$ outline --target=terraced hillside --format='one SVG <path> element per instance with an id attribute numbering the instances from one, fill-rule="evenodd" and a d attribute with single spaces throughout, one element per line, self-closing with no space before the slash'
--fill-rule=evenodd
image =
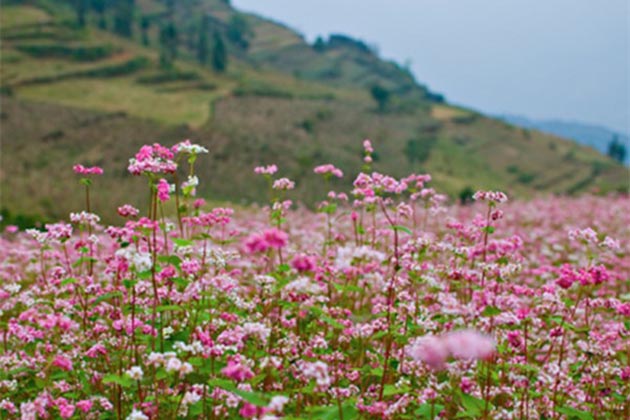
<path id="1" fill-rule="evenodd" d="M 448 105 L 441 96 L 416 83 L 406 70 L 382 60 L 364 43 L 339 35 L 309 46 L 298 34 L 277 23 L 237 11 L 221 0 L 176 2 L 136 1 L 131 36 L 114 34 L 115 11 L 88 12 L 84 28 L 77 24 L 71 2 L 32 1 L 2 2 L 1 17 L 2 163 L 1 167 L 2 207 L 13 215 L 34 215 L 55 219 L 80 206 L 81 193 L 67 188 L 73 162 L 103 165 L 108 175 L 99 181 L 97 202 L 114 202 L 144 190 L 143 181 L 120 183 L 125 174 L 126 158 L 146 142 L 161 141 L 167 144 L 189 137 L 210 148 L 210 155 L 201 168 L 200 194 L 214 200 L 264 201 L 264 188 L 250 175 L 253 165 L 277 162 L 283 174 L 297 180 L 296 197 L 308 204 L 325 189 L 311 173 L 314 165 L 330 162 L 357 172 L 360 166 L 360 140 L 370 137 L 379 151 L 375 169 L 398 175 L 423 171 L 432 173 L 435 184 L 455 197 L 467 187 L 506 189 L 511 195 L 528 196 L 541 192 L 580 192 L 597 188 L 602 191 L 627 189 L 628 181 L 625 169 L 588 148 L 538 132 L 519 129 L 477 113 Z M 225 41 L 227 67 L 223 72 L 199 60 L 196 42 L 205 31 L 210 41 L 219 37 Z M 158 41 L 168 23 L 177 27 L 177 58 L 164 63 L 165 46 Z M 380 109 L 372 94 L 376 85 L 388 93 Z M 339 188 L 349 187 L 353 174 L 349 172 Z"/>

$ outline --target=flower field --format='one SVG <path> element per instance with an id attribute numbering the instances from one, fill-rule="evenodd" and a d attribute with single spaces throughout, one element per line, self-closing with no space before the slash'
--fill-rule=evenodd
<path id="1" fill-rule="evenodd" d="M 195 165 L 201 165 L 206 148 L 184 141 L 172 147 L 146 145 L 129 161 L 129 172 L 147 179 L 148 212 L 117 202 L 120 224 L 103 225 L 89 202 L 109 168 L 75 166 L 78 194 L 85 194 L 85 208 L 69 215 L 69 220 L 22 232 L 10 225 L 0 239 L 0 419 L 343 419 L 630 419 L 630 207 L 627 197 L 551 197 L 529 201 L 510 200 L 501 192 L 477 191 L 471 204 L 453 205 L 431 187 L 429 175 L 412 175 L 399 180 L 373 171 L 371 142 L 364 141 L 364 172 L 356 175 L 352 191 L 335 191 L 336 178 L 350 176 L 332 165 L 320 165 L 312 171 L 332 190 L 311 212 L 290 202 L 293 183 L 274 165 L 251 168 L 252 181 L 269 188 L 269 205 L 262 209 L 209 208 L 196 194 Z"/>

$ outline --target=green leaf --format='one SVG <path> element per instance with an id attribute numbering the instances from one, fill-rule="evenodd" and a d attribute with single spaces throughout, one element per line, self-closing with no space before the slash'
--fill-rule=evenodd
<path id="1" fill-rule="evenodd" d="M 389 228 L 395 231 L 401 231 L 406 233 L 410 235 L 414 234 L 413 233 L 410 229 L 404 226 L 400 225 L 393 225 L 389 226 Z"/>
<path id="2" fill-rule="evenodd" d="M 502 313 L 503 311 L 502 312 L 499 308 L 492 306 L 486 306 L 482 312 L 483 313 L 480 315 L 484 316 L 489 317 L 498 315 Z"/>
<path id="3" fill-rule="evenodd" d="M 248 402 L 254 405 L 262 407 L 267 406 L 269 402 L 269 400 L 264 394 L 256 392 L 251 392 L 239 390 L 231 381 L 223 379 L 213 379 L 207 383 L 211 386 L 218 387 L 230 392 L 239 396 Z"/>
<path id="4" fill-rule="evenodd" d="M 108 374 L 103 377 L 103 383 L 105 384 L 114 383 L 119 385 L 123 387 L 129 387 L 133 385 L 134 381 L 130 377 L 126 376 L 119 376 L 115 374 Z"/>
<path id="5" fill-rule="evenodd" d="M 560 407 L 555 410 L 559 413 L 567 415 L 570 420 L 576 419 L 581 420 L 593 420 L 594 418 L 592 414 L 588 412 L 576 409 L 568 406 L 563 406 L 565 407 Z"/>
<path id="6" fill-rule="evenodd" d="M 180 306 L 176 305 L 160 305 L 162 306 L 158 306 L 156 309 L 157 312 L 176 311 L 182 311 L 185 309 Z"/>
<path id="7" fill-rule="evenodd" d="M 486 403 L 485 401 L 468 394 L 462 394 L 461 396 L 462 404 L 465 408 L 465 412 L 460 414 L 463 414 L 464 416 L 479 417 L 484 409 Z M 488 408 L 490 405 L 488 402 Z"/>
<path id="8" fill-rule="evenodd" d="M 488 234 L 491 234 L 495 232 L 495 228 L 492 226 L 487 226 L 483 228 L 482 227 L 482 231 Z"/>
<path id="9" fill-rule="evenodd" d="M 175 244 L 180 247 L 192 246 L 193 242 L 194 241 L 179 238 L 173 238 L 172 241 Z"/>
<path id="10" fill-rule="evenodd" d="M 437 415 L 444 409 L 443 405 L 438 404 L 424 403 L 413 413 L 417 416 L 424 419 L 430 420 L 434 420 Z M 433 413 L 433 416 L 430 414 Z"/>
<path id="11" fill-rule="evenodd" d="M 117 297 L 122 297 L 122 293 L 119 291 L 114 291 L 116 292 L 111 292 L 101 295 L 94 300 L 93 304 L 95 305 L 103 301 L 111 299 Z"/>
<path id="12" fill-rule="evenodd" d="M 409 390 L 410 392 L 410 387 L 406 386 L 400 387 L 393 384 L 387 384 L 389 385 L 385 385 L 385 387 L 383 391 L 383 396 L 389 396 L 407 393 Z"/>
<path id="13" fill-rule="evenodd" d="M 337 420 L 341 419 L 339 412 L 339 405 L 332 405 L 330 406 L 322 406 L 314 407 L 308 412 L 313 416 L 315 416 L 311 418 L 326 420 Z M 344 420 L 349 419 L 354 419 L 358 418 L 358 411 L 354 402 L 347 402 L 341 405 L 341 410 Z"/>
<path id="14" fill-rule="evenodd" d="M 77 282 L 77 279 L 75 278 L 68 278 L 64 280 L 60 283 L 61 286 L 65 286 L 69 284 L 73 284 Z"/>
<path id="15" fill-rule="evenodd" d="M 269 404 L 269 400 L 262 393 L 243 391 L 235 388 L 229 392 L 231 392 L 239 396 L 248 402 L 254 405 L 261 407 L 265 407 Z"/>

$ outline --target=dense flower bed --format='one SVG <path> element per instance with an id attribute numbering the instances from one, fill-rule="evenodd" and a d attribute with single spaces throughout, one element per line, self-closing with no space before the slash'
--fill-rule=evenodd
<path id="1" fill-rule="evenodd" d="M 90 208 L 90 193 L 97 193 L 101 168 L 74 167 L 86 192 L 86 208 L 70 215 L 70 223 L 61 222 L 23 233 L 9 226 L 0 239 L 0 418 L 163 419 L 186 418 L 440 419 L 467 418 L 502 419 L 630 419 L 630 214 L 627 197 L 546 198 L 525 202 L 510 201 L 500 192 L 479 191 L 473 205 L 451 206 L 431 188 L 428 174 L 397 179 L 371 171 L 371 144 L 365 142 L 365 172 L 358 175 L 351 193 L 331 192 L 315 212 L 294 208 L 288 199 L 294 182 L 278 176 L 275 165 L 257 168 L 252 176 L 266 179 L 272 204 L 263 210 L 207 209 L 202 199 L 195 198 L 194 164 L 205 148 L 184 142 L 172 147 L 145 145 L 130 162 L 129 171 L 148 178 L 153 198 L 147 215 L 128 205 L 120 206 L 121 225 L 104 227 Z M 313 171 L 328 184 L 345 175 L 332 165 L 321 165 Z M 164 204 L 173 200 L 178 210 L 170 220 L 164 217 Z M 187 180 L 177 180 L 177 165 L 189 168 Z"/>

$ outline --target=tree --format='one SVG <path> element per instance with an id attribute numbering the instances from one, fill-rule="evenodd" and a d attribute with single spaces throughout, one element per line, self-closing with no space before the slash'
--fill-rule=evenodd
<path id="1" fill-rule="evenodd" d="M 114 32 L 124 37 L 131 38 L 133 34 L 133 27 L 135 3 L 134 0 L 116 0 L 115 3 L 114 26 Z"/>
<path id="2" fill-rule="evenodd" d="M 250 26 L 245 17 L 240 14 L 234 14 L 231 18 L 228 24 L 227 33 L 226 33 L 228 40 L 242 48 L 246 50 L 249 46 L 249 40 L 253 34 Z"/>
<path id="3" fill-rule="evenodd" d="M 171 21 L 160 29 L 160 45 L 161 49 L 160 58 L 160 64 L 166 68 L 170 68 L 177 57 L 178 41 L 178 33 L 175 24 Z"/>
<path id="4" fill-rule="evenodd" d="M 92 0 L 91 5 L 92 9 L 98 14 L 98 27 L 101 29 L 107 29 L 107 23 L 105 15 L 107 8 L 107 4 L 108 4 L 107 0 Z"/>
<path id="5" fill-rule="evenodd" d="M 141 25 L 140 23 L 141 28 L 142 44 L 146 46 L 149 46 L 150 42 L 148 31 L 150 27 L 151 22 L 148 16 L 142 16 L 141 21 Z"/>
<path id="6" fill-rule="evenodd" d="M 326 47 L 326 43 L 325 42 L 321 36 L 318 36 L 315 41 L 313 45 L 313 49 L 317 52 L 321 52 L 325 51 Z"/>
<path id="7" fill-rule="evenodd" d="M 208 34 L 209 20 L 207 16 L 202 17 L 201 25 L 199 30 L 197 46 L 197 59 L 200 64 L 204 65 L 207 63 L 209 54 L 209 45 Z"/>
<path id="8" fill-rule="evenodd" d="M 619 139 L 618 135 L 614 135 L 611 141 L 608 146 L 608 156 L 620 163 L 624 163 L 626 158 L 627 152 L 626 145 L 622 143 Z"/>
<path id="9" fill-rule="evenodd" d="M 224 72 L 227 67 L 227 61 L 228 59 L 225 44 L 222 37 L 219 33 L 215 31 L 213 38 L 212 65 L 213 69 L 218 72 Z"/>
<path id="10" fill-rule="evenodd" d="M 384 112 L 389 102 L 390 98 L 390 91 L 378 84 L 376 84 L 371 87 L 370 92 L 373 98 L 377 103 L 379 112 Z"/>
<path id="11" fill-rule="evenodd" d="M 88 12 L 89 6 L 89 0 L 73 0 L 75 10 L 77 17 L 77 24 L 79 28 L 84 28 L 86 24 L 86 16 Z"/>

